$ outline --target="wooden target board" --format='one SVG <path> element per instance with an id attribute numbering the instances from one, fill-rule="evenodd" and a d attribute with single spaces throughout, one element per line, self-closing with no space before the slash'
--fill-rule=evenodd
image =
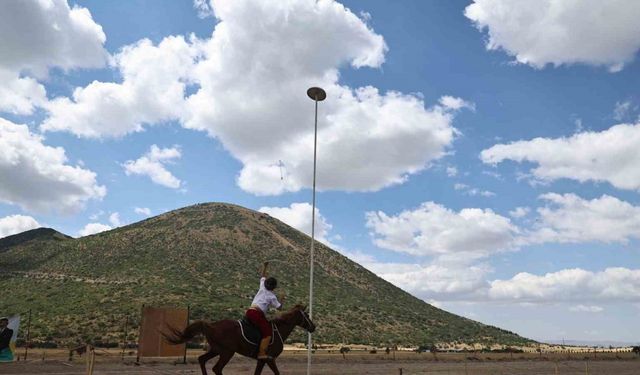
<path id="1" fill-rule="evenodd" d="M 168 332 L 167 327 L 171 327 L 181 331 L 185 329 L 188 323 L 189 315 L 188 309 L 172 308 L 163 308 L 149 307 L 145 306 L 142 310 L 142 315 L 138 346 L 138 357 L 174 357 L 183 356 L 186 351 L 186 344 L 177 345 L 173 345 L 166 342 L 160 332 Z"/>

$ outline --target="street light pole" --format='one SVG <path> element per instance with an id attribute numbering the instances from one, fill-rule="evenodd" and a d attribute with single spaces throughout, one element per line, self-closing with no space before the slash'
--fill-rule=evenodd
<path id="1" fill-rule="evenodd" d="M 307 94 L 315 103 L 314 139 L 313 175 L 312 211 L 312 225 L 311 238 L 310 261 L 310 273 L 309 296 L 309 316 L 312 321 L 313 317 L 313 289 L 314 267 L 314 254 L 315 232 L 315 215 L 316 193 L 316 167 L 317 145 L 317 126 L 318 102 L 323 101 L 326 97 L 326 93 L 322 88 L 316 87 L 312 87 L 307 90 Z M 308 336 L 308 347 L 307 370 L 307 375 L 310 375 L 311 371 L 312 339 L 312 335 L 309 331 Z"/>

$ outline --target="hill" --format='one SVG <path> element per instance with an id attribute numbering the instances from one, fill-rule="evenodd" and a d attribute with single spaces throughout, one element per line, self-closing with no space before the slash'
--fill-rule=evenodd
<path id="1" fill-rule="evenodd" d="M 0 260 L 0 282 L 9 294 L 0 299 L 0 311 L 7 314 L 33 311 L 32 336 L 35 340 L 68 344 L 74 342 L 121 343 L 125 315 L 130 318 L 128 338 L 135 341 L 140 309 L 143 304 L 161 306 L 190 306 L 192 318 L 220 319 L 225 318 L 237 319 L 242 315 L 257 288 L 259 266 L 265 260 L 272 260 L 272 274 L 278 278 L 290 304 L 308 299 L 308 281 L 309 237 L 268 215 L 229 204 L 209 203 L 186 207 L 106 232 L 77 239 L 55 235 L 30 237 L 24 233 L 8 241 Z M 435 342 L 495 343 L 506 345 L 526 344 L 530 341 L 515 334 L 452 314 L 432 306 L 383 280 L 361 266 L 320 243 L 316 251 L 314 319 L 318 327 L 315 339 L 322 343 L 356 343 L 422 345 Z M 294 341 L 304 341 L 304 332 L 298 329 L 292 337 Z"/>
<path id="2" fill-rule="evenodd" d="M 26 243 L 30 241 L 64 241 L 62 240 L 73 239 L 70 237 L 50 228 L 37 228 L 2 238 L 0 238 L 0 252 L 14 246 Z"/>

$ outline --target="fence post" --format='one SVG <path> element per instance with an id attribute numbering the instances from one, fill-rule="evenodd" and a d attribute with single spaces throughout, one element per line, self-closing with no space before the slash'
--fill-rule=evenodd
<path id="1" fill-rule="evenodd" d="M 30 335 L 31 315 L 31 309 L 29 309 L 27 325 L 27 330 L 25 344 L 25 349 L 24 358 L 25 362 L 27 360 L 28 350 L 30 339 Z"/>
<path id="2" fill-rule="evenodd" d="M 190 317 L 190 307 L 188 304 L 187 309 L 186 327 L 187 326 L 189 325 Z M 185 346 L 183 360 L 183 364 L 186 364 L 187 348 L 187 343 L 184 344 Z"/>

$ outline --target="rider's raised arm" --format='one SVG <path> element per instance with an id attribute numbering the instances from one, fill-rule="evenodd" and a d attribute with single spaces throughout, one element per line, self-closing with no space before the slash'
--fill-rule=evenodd
<path id="1" fill-rule="evenodd" d="M 263 264 L 262 273 L 261 271 L 261 276 L 262 278 L 266 278 L 268 273 L 267 274 L 267 270 L 269 263 L 270 262 L 266 261 Z"/>

